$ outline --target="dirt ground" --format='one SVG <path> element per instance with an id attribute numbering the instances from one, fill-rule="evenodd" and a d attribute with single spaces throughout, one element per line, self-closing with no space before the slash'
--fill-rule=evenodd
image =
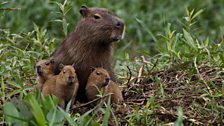
<path id="1" fill-rule="evenodd" d="M 141 117 L 144 117 L 143 113 L 145 112 L 148 118 L 156 123 L 165 122 L 164 124 L 168 125 L 177 120 L 178 116 L 177 108 L 182 106 L 183 112 L 183 121 L 184 125 L 205 125 L 212 124 L 214 125 L 223 124 L 221 117 L 222 112 L 217 111 L 222 110 L 216 106 L 223 107 L 224 101 L 222 94 L 223 83 L 224 75 L 224 71 L 218 68 L 216 69 L 211 69 L 207 63 L 199 65 L 196 70 L 192 64 L 185 64 L 173 65 L 173 67 L 163 71 L 159 71 L 153 70 L 145 76 L 140 75 L 142 76 L 133 77 L 131 71 L 129 71 L 129 77 L 125 81 L 122 88 L 123 89 L 122 93 L 125 100 L 121 105 L 113 105 L 113 111 L 117 118 L 118 117 L 120 125 L 126 125 L 128 120 L 128 116 L 136 112 L 136 105 L 139 109 L 137 110 Z M 86 104 L 77 105 L 73 111 L 83 113 L 87 111 L 92 107 L 88 103 Z M 211 107 L 217 107 L 213 109 Z M 196 73 L 198 74 L 191 74 Z"/>

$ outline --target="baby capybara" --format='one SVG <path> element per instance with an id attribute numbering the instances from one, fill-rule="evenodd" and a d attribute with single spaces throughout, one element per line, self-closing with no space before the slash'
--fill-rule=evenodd
<path id="1" fill-rule="evenodd" d="M 118 85 L 114 82 L 110 80 L 109 84 L 107 85 L 105 89 L 105 93 L 107 94 L 111 93 L 112 95 L 111 94 L 111 99 L 112 103 L 118 104 L 119 103 L 123 102 L 123 97 L 120 89 Z"/>
<path id="2" fill-rule="evenodd" d="M 45 96 L 50 94 L 53 95 L 57 96 L 59 100 L 59 105 L 63 108 L 64 108 L 68 101 L 72 100 L 73 101 L 74 101 L 79 85 L 78 79 L 76 74 L 75 71 L 74 67 L 70 65 L 67 65 L 65 66 L 61 64 L 60 66 L 60 70 L 61 72 L 59 74 L 52 77 L 45 82 L 43 86 L 42 94 Z"/>
<path id="3" fill-rule="evenodd" d="M 108 85 L 110 77 L 108 73 L 105 69 L 101 68 L 93 68 L 92 67 L 93 71 L 88 78 L 87 84 L 85 90 L 86 88 L 86 92 L 87 100 L 90 101 L 96 99 L 98 94 L 99 94 L 99 91 L 103 89 L 104 90 L 107 85 Z"/>
<path id="4" fill-rule="evenodd" d="M 52 78 L 50 77 L 54 76 L 53 68 L 54 60 L 52 59 L 50 60 L 41 60 L 37 62 L 35 66 L 35 70 L 37 74 L 36 83 L 37 83 L 34 87 L 34 91 L 37 90 L 42 90 L 43 85 L 47 79 Z"/>
<path id="5" fill-rule="evenodd" d="M 79 86 L 79 82 L 74 68 L 72 67 L 74 66 L 69 65 L 63 66 L 65 65 L 60 65 L 60 67 L 61 71 L 59 75 L 57 75 L 56 81 L 56 85 L 54 93 L 59 99 L 59 103 L 61 107 L 65 107 L 65 106 L 70 100 L 74 101 L 77 95 L 77 93 Z"/>
<path id="6" fill-rule="evenodd" d="M 87 84 L 86 87 L 86 95 L 88 100 L 90 101 L 96 99 L 98 94 L 99 94 L 99 91 L 103 91 L 106 95 L 107 94 L 111 93 L 111 99 L 112 103 L 116 103 L 117 104 L 123 101 L 123 97 L 121 91 L 119 87 L 116 83 L 111 80 L 110 81 L 110 77 L 108 73 L 105 69 L 101 68 L 94 68 L 93 71 L 88 78 Z"/>

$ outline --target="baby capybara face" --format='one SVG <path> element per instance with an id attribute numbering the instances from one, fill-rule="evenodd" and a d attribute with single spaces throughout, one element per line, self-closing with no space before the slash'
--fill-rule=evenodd
<path id="1" fill-rule="evenodd" d="M 52 65 L 54 64 L 54 60 L 53 59 L 51 60 L 41 60 L 37 62 L 35 66 L 35 70 L 38 75 L 39 76 L 44 77 L 50 74 L 53 74 L 53 66 Z"/>
<path id="2" fill-rule="evenodd" d="M 85 26 L 85 29 L 88 29 L 88 31 L 90 34 L 91 35 L 98 40 L 100 40 L 106 42 L 111 42 L 119 40 L 123 37 L 124 28 L 124 24 L 122 20 L 111 12 L 105 9 L 101 8 L 88 8 L 84 6 L 82 6 L 80 10 L 80 12 L 83 18 L 80 23 L 84 24 L 79 26 Z"/>
<path id="3" fill-rule="evenodd" d="M 64 83 L 69 85 L 75 83 L 77 80 L 77 75 L 76 75 L 74 67 L 70 65 L 62 66 L 60 64 L 61 70 L 61 72 L 59 74 L 60 80 L 67 83 Z"/>
<path id="4" fill-rule="evenodd" d="M 108 85 L 110 78 L 109 74 L 105 69 L 101 68 L 92 68 L 94 69 L 92 73 L 91 73 L 89 78 L 93 79 L 90 81 L 95 81 L 95 85 L 96 83 L 98 87 L 103 87 L 107 85 Z"/>

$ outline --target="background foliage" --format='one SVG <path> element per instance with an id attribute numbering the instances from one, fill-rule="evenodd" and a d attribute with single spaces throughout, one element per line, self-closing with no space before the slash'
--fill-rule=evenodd
<path id="1" fill-rule="evenodd" d="M 103 7 L 107 8 L 111 10 L 121 17 L 125 21 L 126 27 L 126 35 L 125 40 L 118 44 L 118 49 L 122 50 L 116 52 L 122 52 L 117 55 L 118 57 L 124 55 L 124 51 L 130 50 L 131 55 L 154 54 L 158 52 L 157 48 L 164 44 L 164 42 L 159 41 L 156 39 L 159 35 L 164 33 L 164 29 L 167 25 L 167 23 L 171 23 L 173 28 L 177 31 L 181 31 L 183 26 L 184 26 L 183 22 L 186 15 L 186 8 L 189 8 L 189 10 L 195 9 L 196 11 L 201 9 L 205 9 L 196 22 L 192 31 L 194 33 L 201 39 L 205 39 L 209 36 L 212 42 L 217 42 L 221 39 L 222 35 L 221 30 L 223 31 L 223 24 L 224 10 L 223 6 L 224 2 L 221 0 L 191 0 L 185 1 L 177 0 L 179 1 L 171 0 L 166 1 L 160 0 L 137 0 L 123 1 L 115 0 L 111 1 L 107 0 L 98 0 L 92 1 L 84 0 L 78 0 L 74 1 L 68 1 L 65 7 L 65 10 L 69 10 L 64 18 L 67 20 L 68 26 L 68 33 L 74 29 L 75 25 L 80 18 L 79 9 L 81 5 L 86 5 L 90 7 Z M 56 43 L 59 43 L 64 37 L 63 31 L 61 30 L 63 26 L 55 20 L 62 19 L 63 15 L 60 13 L 60 10 L 55 1 L 49 0 L 32 0 L 26 1 L 22 0 L 12 1 L 2 2 L 1 8 L 19 8 L 15 11 L 1 11 L 1 15 L 0 19 L 1 23 L 0 26 L 1 28 L 10 29 L 11 32 L 16 33 L 27 32 L 33 30 L 33 22 L 35 22 L 39 27 L 47 29 L 50 36 L 53 36 L 57 39 Z M 147 27 L 143 27 L 137 20 L 137 19 L 141 21 Z M 63 1 L 58 0 L 57 2 L 63 3 Z"/>
<path id="2" fill-rule="evenodd" d="M 182 124 L 183 120 L 189 120 L 191 112 L 197 113 L 203 119 L 197 118 L 199 121 L 189 121 L 197 125 L 197 122 L 223 124 L 224 109 L 223 104 L 224 88 L 223 84 L 224 46 L 224 0 L 190 0 L 186 1 L 178 0 L 133 0 L 125 1 L 115 0 L 111 1 L 107 0 L 97 0 L 93 1 L 85 0 L 66 1 L 60 0 L 6 0 L 0 2 L 0 70 L 1 96 L 0 105 L 1 125 L 5 120 L 9 123 L 15 123 L 19 125 L 25 125 L 16 119 L 15 120 L 9 117 L 3 117 L 3 106 L 7 106 L 4 109 L 4 114 L 7 115 L 9 110 L 13 110 L 14 116 L 28 115 L 27 118 L 18 119 L 25 121 L 27 125 L 56 125 L 55 122 L 60 126 L 65 118 L 70 124 L 77 125 L 75 120 L 79 119 L 79 125 L 89 124 L 94 125 L 100 125 L 100 121 L 89 121 L 95 117 L 87 114 L 81 115 L 71 115 L 67 112 L 56 107 L 57 100 L 53 98 L 40 98 L 39 94 L 33 95 L 29 93 L 35 81 L 35 75 L 33 67 L 37 60 L 50 57 L 65 36 L 71 32 L 80 18 L 79 9 L 81 5 L 86 5 L 90 7 L 102 7 L 107 8 L 115 13 L 124 20 L 126 27 L 125 38 L 119 42 L 115 43 L 114 60 L 114 68 L 124 89 L 124 96 L 128 102 L 132 94 L 140 94 L 142 87 L 127 88 L 125 84 L 128 81 L 130 70 L 133 78 L 138 77 L 149 79 L 156 85 L 156 94 L 140 107 L 132 106 L 131 114 L 124 119 L 131 125 L 163 124 L 170 122 L 171 118 L 157 121 L 158 107 L 163 105 L 159 104 L 161 99 L 165 101 L 167 97 L 176 95 L 166 91 L 166 87 L 176 79 L 173 89 L 183 86 L 187 89 L 193 85 L 196 87 L 200 87 L 201 91 L 196 93 L 204 102 L 198 106 L 196 98 L 190 101 L 191 109 L 185 109 L 190 105 L 184 104 L 178 104 L 178 106 L 182 106 L 185 113 L 188 117 L 183 116 L 182 108 L 178 108 L 177 120 L 174 124 L 178 125 Z M 103 125 L 107 123 L 109 110 L 103 108 L 108 105 L 101 105 L 102 109 L 97 109 L 95 113 L 104 113 Z M 9 101 L 16 97 L 21 100 L 19 107 Z M 186 73 L 184 78 L 178 78 L 180 73 Z M 180 97 L 183 91 L 177 92 L 177 97 Z M 213 74 L 208 74 L 206 70 L 211 70 Z M 133 83 L 140 84 L 139 79 Z M 33 111 L 37 108 L 41 111 Z M 217 120 L 211 120 L 213 116 Z M 190 91 L 195 92 L 193 87 Z M 159 73 L 164 70 L 164 74 Z M 205 117 L 206 113 L 210 116 Z M 159 72 L 154 75 L 153 72 Z M 62 113 L 63 117 L 57 115 L 61 115 Z"/>

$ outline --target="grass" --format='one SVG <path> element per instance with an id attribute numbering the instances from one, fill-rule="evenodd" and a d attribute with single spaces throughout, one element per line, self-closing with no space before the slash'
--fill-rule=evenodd
<path id="1" fill-rule="evenodd" d="M 33 0 L 27 1 L 20 0 L 12 1 L 0 2 L 0 76 L 1 89 L 0 110 L 0 115 L 1 124 L 16 125 L 63 125 L 64 121 L 71 125 L 106 125 L 112 122 L 116 124 L 129 125 L 165 125 L 172 124 L 176 126 L 185 125 L 223 125 L 224 108 L 223 105 L 224 87 L 223 82 L 224 76 L 223 72 L 224 62 L 224 25 L 222 20 L 224 17 L 224 4 L 222 0 L 202 0 L 176 1 L 172 0 L 166 1 L 159 0 L 155 1 L 142 0 L 141 2 L 137 0 L 125 1 L 109 1 L 105 0 L 89 1 L 59 1 L 41 0 L 37 1 Z M 34 94 L 30 93 L 32 86 L 35 82 L 34 64 L 37 60 L 47 58 L 54 52 L 60 42 L 68 33 L 72 31 L 76 23 L 80 18 L 79 11 L 79 7 L 84 4 L 90 6 L 95 6 L 108 8 L 113 11 L 125 21 L 126 27 L 125 39 L 115 44 L 114 61 L 114 69 L 118 76 L 119 81 L 123 90 L 122 92 L 125 100 L 124 104 L 116 106 L 109 103 L 105 103 L 99 104 L 93 108 L 86 106 L 69 110 L 69 105 L 65 111 L 57 107 L 57 98 L 53 97 L 43 97 L 38 93 Z"/>

